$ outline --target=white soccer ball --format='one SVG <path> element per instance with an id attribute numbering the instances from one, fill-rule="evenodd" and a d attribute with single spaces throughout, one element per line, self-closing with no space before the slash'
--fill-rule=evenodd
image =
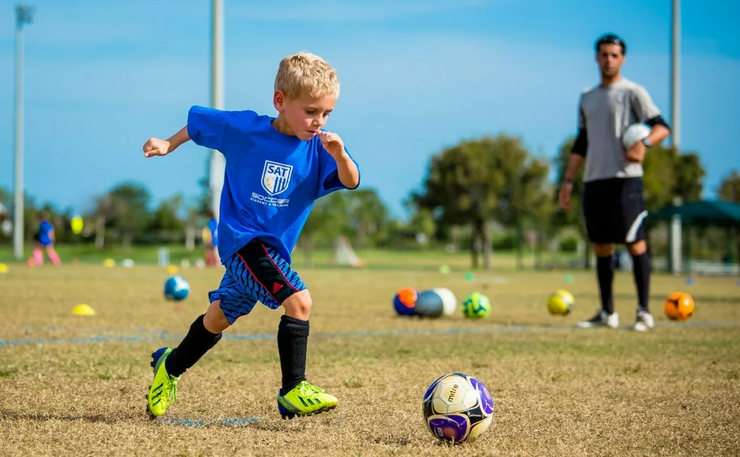
<path id="1" fill-rule="evenodd" d="M 484 384 L 475 378 L 462 373 L 450 373 L 439 378 L 431 384 L 424 395 L 422 409 L 427 428 L 437 439 L 456 444 L 475 441 L 490 425 L 493 417 L 494 407 L 493 399 Z"/>
<path id="2" fill-rule="evenodd" d="M 450 316 L 454 314 L 457 308 L 457 300 L 453 292 L 446 288 L 434 288 L 433 291 L 442 298 L 443 306 L 443 316 Z"/>
<path id="3" fill-rule="evenodd" d="M 650 126 L 642 123 L 637 123 L 631 125 L 627 127 L 623 133 L 622 138 L 622 143 L 625 149 L 628 150 L 638 142 L 643 140 L 648 137 L 652 130 Z"/>

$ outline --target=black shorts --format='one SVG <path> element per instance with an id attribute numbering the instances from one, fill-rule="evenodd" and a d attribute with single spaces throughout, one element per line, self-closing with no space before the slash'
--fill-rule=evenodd
<path id="1" fill-rule="evenodd" d="M 636 241 L 646 239 L 646 233 L 644 220 L 648 212 L 644 209 L 643 188 L 642 178 L 613 178 L 584 183 L 583 208 L 589 240 L 594 243 L 632 243 Z"/>

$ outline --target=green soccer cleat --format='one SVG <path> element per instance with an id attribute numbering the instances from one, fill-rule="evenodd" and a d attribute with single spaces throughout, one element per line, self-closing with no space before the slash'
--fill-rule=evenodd
<path id="1" fill-rule="evenodd" d="M 302 416 L 308 416 L 321 413 L 335 408 L 337 404 L 337 398 L 331 395 L 325 393 L 323 389 L 314 386 L 306 381 L 302 381 L 300 384 L 284 395 L 278 395 L 277 399 L 279 412 L 283 418 L 291 419 L 297 415 Z"/>
<path id="2" fill-rule="evenodd" d="M 168 347 L 157 349 L 152 355 L 152 361 L 151 365 L 154 371 L 154 378 L 147 397 L 148 403 L 148 410 L 152 418 L 163 415 L 168 407 L 176 401 L 177 397 L 177 383 L 180 378 L 169 375 L 166 370 L 164 362 L 173 349 Z"/>

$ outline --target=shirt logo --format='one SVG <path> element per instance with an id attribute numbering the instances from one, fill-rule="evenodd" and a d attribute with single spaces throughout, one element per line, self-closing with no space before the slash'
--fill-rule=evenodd
<path id="1" fill-rule="evenodd" d="M 292 173 L 293 166 L 270 161 L 265 161 L 261 181 L 262 187 L 269 195 L 274 196 L 282 193 L 288 189 L 289 184 Z"/>

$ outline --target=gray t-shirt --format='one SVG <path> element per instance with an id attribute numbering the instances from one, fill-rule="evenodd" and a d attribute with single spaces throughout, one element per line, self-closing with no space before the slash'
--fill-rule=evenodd
<path id="1" fill-rule="evenodd" d="M 643 122 L 661 115 L 645 88 L 622 77 L 620 80 L 606 87 L 599 86 L 583 91 L 579 106 L 579 128 L 586 129 L 588 141 L 584 182 L 614 178 L 626 178 L 641 177 L 643 173 L 642 164 L 625 161 L 625 152 L 621 139 L 623 131 L 631 124 Z"/>

